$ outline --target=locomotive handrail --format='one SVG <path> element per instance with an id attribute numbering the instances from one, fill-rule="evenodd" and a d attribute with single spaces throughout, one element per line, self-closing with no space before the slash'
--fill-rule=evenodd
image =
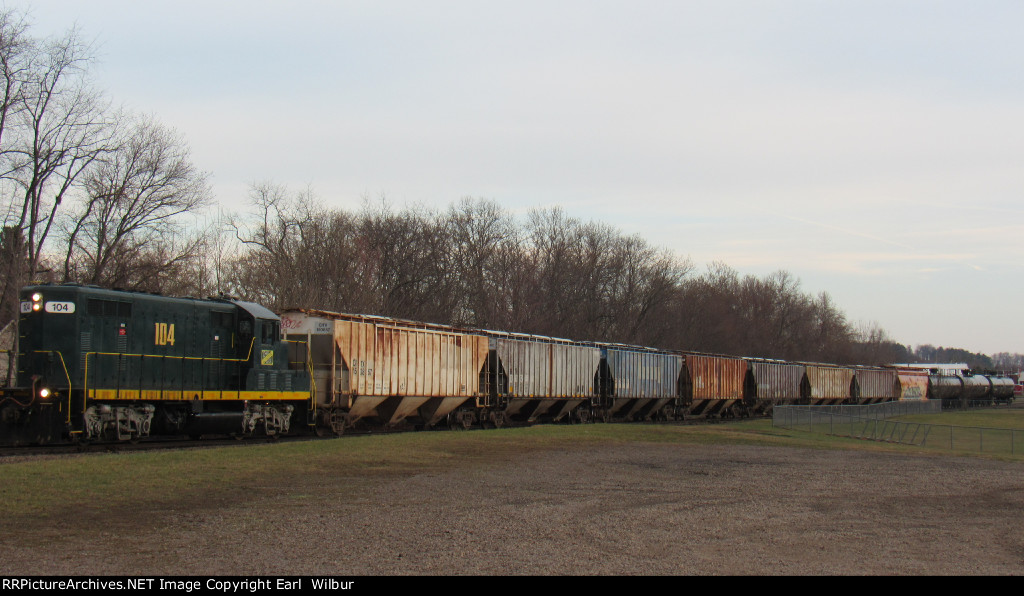
<path id="1" fill-rule="evenodd" d="M 71 405 L 72 385 L 67 367 L 65 361 L 61 352 L 52 350 L 35 350 L 31 353 L 40 353 L 55 354 L 59 357 L 65 376 L 68 386 L 68 399 L 67 418 L 66 422 L 70 425 L 71 419 Z M 35 398 L 34 391 L 33 393 L 33 401 Z"/>
<path id="2" fill-rule="evenodd" d="M 68 385 L 68 398 L 67 419 L 66 421 L 69 425 L 71 421 L 71 402 L 72 386 L 69 373 L 65 361 L 61 352 L 56 350 L 56 353 L 60 360 Z"/>
<path id="3" fill-rule="evenodd" d="M 317 402 L 316 399 L 316 389 L 311 354 L 309 348 L 308 341 L 283 339 L 282 341 L 289 343 L 302 344 L 306 346 L 306 350 L 305 367 L 309 375 L 310 389 L 310 401 L 314 421 L 315 419 Z"/>
<path id="4" fill-rule="evenodd" d="M 59 358 L 66 378 L 68 390 L 68 399 L 67 418 L 66 422 L 70 423 L 71 398 L 72 392 L 72 385 L 67 367 L 65 361 L 61 352 L 52 350 L 34 350 L 30 353 L 49 354 L 56 354 Z M 28 403 L 23 403 L 12 397 L 6 397 L 3 401 L 10 400 L 22 407 L 29 407 L 36 399 L 35 388 L 34 390 L 35 382 L 30 390 L 30 399 Z M 2 350 L 0 353 L 5 353 L 10 352 L 9 350 Z"/>

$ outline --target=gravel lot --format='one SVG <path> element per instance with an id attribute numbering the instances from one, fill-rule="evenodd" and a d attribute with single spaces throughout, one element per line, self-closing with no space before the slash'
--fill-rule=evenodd
<path id="1" fill-rule="evenodd" d="M 588 451 L 553 451 L 517 461 L 484 464 L 438 473 L 381 478 L 320 477 L 303 484 L 276 485 L 271 478 L 251 499 L 209 494 L 160 512 L 145 507 L 84 517 L 69 511 L 65 519 L 1 521 L 0 574 L 235 575 L 566 574 L 1024 574 L 1024 467 L 1020 464 L 968 458 L 918 457 L 854 452 L 755 447 L 704 447 L 633 444 Z"/>

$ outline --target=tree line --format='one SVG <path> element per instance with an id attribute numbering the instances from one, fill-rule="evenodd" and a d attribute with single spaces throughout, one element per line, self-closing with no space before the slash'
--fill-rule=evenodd
<path id="1" fill-rule="evenodd" d="M 371 314 L 477 328 L 506 330 L 547 336 L 779 359 L 874 364 L 892 361 L 895 345 L 876 324 L 864 328 L 852 325 L 826 292 L 814 294 L 803 291 L 797 278 L 783 270 L 764 276 L 744 275 L 719 262 L 699 272 L 691 261 L 606 224 L 573 218 L 557 207 L 535 209 L 519 219 L 491 200 L 464 198 L 443 210 L 409 207 L 397 210 L 385 200 L 367 200 L 355 211 L 325 208 L 308 191 L 291 192 L 285 187 L 264 182 L 251 188 L 252 212 L 229 218 L 229 228 L 240 245 L 220 274 L 220 288 L 277 309 L 296 307 Z"/>
<path id="2" fill-rule="evenodd" d="M 413 207 L 396 208 L 385 200 L 365 200 L 360 210 L 331 209 L 317 200 L 311 190 L 295 191 L 271 182 L 252 184 L 247 213 L 213 213 L 209 176 L 193 164 L 186 139 L 154 118 L 119 109 L 95 87 L 90 74 L 94 53 L 76 30 L 56 37 L 34 37 L 23 13 L 0 11 L 0 192 L 5 210 L 0 240 L 0 330 L 18 318 L 17 289 L 30 282 L 73 282 L 175 295 L 210 296 L 223 292 L 277 309 L 300 307 L 358 313 L 567 338 L 779 359 L 872 364 L 905 360 L 909 349 L 892 342 L 878 326 L 852 325 L 827 293 L 805 293 L 796 277 L 784 270 L 765 276 L 742 275 L 722 262 L 698 271 L 691 261 L 604 223 L 578 220 L 558 208 L 535 209 L 519 219 L 491 200 L 464 198 L 441 210 Z"/>
<path id="3" fill-rule="evenodd" d="M 143 287 L 175 275 L 182 264 L 198 259 L 204 239 L 186 219 L 212 201 L 207 175 L 194 167 L 184 138 L 152 118 L 118 108 L 95 87 L 90 71 L 95 61 L 93 49 L 76 29 L 52 38 L 34 36 L 25 13 L 10 9 L 0 11 L 0 195 L 4 200 L 3 225 L 0 236 L 0 325 L 16 317 L 18 288 L 30 280 L 48 279 L 127 287 Z"/>

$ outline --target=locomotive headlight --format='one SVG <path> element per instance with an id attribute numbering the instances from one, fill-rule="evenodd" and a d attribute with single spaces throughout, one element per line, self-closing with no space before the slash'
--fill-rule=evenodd
<path id="1" fill-rule="evenodd" d="M 37 303 L 42 301 L 42 294 L 40 293 L 34 293 L 31 298 L 32 298 L 32 301 Z"/>
<path id="2" fill-rule="evenodd" d="M 39 394 L 40 398 L 44 399 L 48 398 L 51 394 L 51 392 L 48 388 L 44 387 L 44 388 L 40 389 Z"/>

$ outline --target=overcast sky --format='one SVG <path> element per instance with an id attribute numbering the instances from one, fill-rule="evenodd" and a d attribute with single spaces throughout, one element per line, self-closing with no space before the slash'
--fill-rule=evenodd
<path id="1" fill-rule="evenodd" d="M 853 322 L 876 323 L 900 343 L 941 345 L 983 352 L 1024 352 L 1024 317 L 1019 306 L 1024 282 L 1024 2 L 985 0 L 665 0 L 202 1 L 40 0 L 30 3 L 7 0 L 7 7 L 30 7 L 36 35 L 60 34 L 75 25 L 99 46 L 98 81 L 114 101 L 174 127 L 189 140 L 198 167 L 212 174 L 217 198 L 230 209 L 245 209 L 248 184 L 268 179 L 300 190 L 308 186 L 328 205 L 356 210 L 366 196 L 444 209 L 462 196 L 489 198 L 516 213 L 556 204 L 578 219 L 604 221 L 689 257 L 701 268 L 718 259 L 745 274 L 763 275 L 782 268 L 801 279 L 805 292 L 828 291 Z"/>

